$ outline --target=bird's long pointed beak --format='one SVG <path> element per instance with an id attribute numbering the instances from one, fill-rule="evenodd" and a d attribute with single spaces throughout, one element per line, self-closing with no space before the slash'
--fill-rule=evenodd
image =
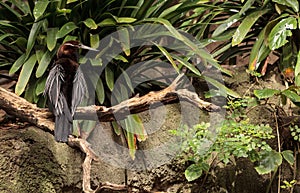
<path id="1" fill-rule="evenodd" d="M 95 51 L 99 51 L 99 50 L 86 46 L 81 44 L 80 47 L 82 49 L 90 50 Z"/>

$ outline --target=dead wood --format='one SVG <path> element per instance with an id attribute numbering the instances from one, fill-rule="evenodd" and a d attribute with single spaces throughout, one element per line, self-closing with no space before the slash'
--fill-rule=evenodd
<path id="1" fill-rule="evenodd" d="M 171 85 L 161 91 L 151 92 L 143 96 L 136 96 L 122 102 L 112 107 L 98 106 L 79 107 L 76 112 L 74 119 L 97 120 L 97 119 L 101 122 L 109 122 L 117 119 L 120 120 L 125 119 L 128 115 L 142 112 L 148 110 L 150 106 L 153 107 L 161 105 L 161 103 L 166 104 L 173 103 L 179 100 L 184 100 L 196 105 L 199 108 L 208 111 L 216 111 L 220 110 L 220 107 L 200 99 L 197 94 L 186 89 L 176 89 L 181 82 L 182 74 L 175 79 Z M 54 130 L 53 115 L 45 108 L 40 108 L 13 93 L 6 90 L 0 87 L 0 108 L 6 111 L 7 113 L 17 117 L 38 127 L 52 131 Z"/>

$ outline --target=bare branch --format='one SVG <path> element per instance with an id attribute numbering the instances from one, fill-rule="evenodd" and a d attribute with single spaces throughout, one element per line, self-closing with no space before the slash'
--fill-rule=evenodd
<path id="1" fill-rule="evenodd" d="M 199 108 L 208 111 L 216 111 L 220 110 L 220 107 L 200 99 L 197 94 L 186 89 L 176 89 L 181 82 L 183 75 L 182 73 L 175 79 L 171 85 L 161 91 L 151 92 L 143 96 L 136 96 L 122 102 L 112 107 L 98 106 L 79 107 L 76 111 L 74 119 L 93 120 L 98 120 L 101 122 L 107 122 L 115 120 L 117 118 L 118 120 L 125 119 L 128 115 L 142 112 L 148 110 L 150 106 L 153 108 L 162 104 L 168 104 L 177 102 L 180 100 L 184 100 L 196 105 Z M 0 87 L 0 107 L 8 113 L 44 129 L 54 130 L 53 116 L 46 108 L 39 108 L 35 105 L 30 103 L 24 99 Z"/>

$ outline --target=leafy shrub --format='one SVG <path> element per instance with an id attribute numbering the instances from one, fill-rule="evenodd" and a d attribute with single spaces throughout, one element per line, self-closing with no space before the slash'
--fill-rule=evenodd
<path id="1" fill-rule="evenodd" d="M 251 104 L 251 99 L 240 99 L 228 103 L 227 107 L 231 112 L 230 116 L 227 116 L 227 119 L 220 123 L 216 128 L 212 128 L 209 123 L 203 123 L 196 125 L 191 128 L 184 126 L 179 130 L 172 130 L 172 133 L 181 137 L 183 142 L 181 146 L 183 153 L 183 157 L 187 160 L 191 161 L 192 163 L 185 171 L 185 176 L 188 181 L 192 181 L 200 177 L 205 172 L 209 172 L 210 169 L 216 166 L 216 163 L 222 163 L 226 165 L 230 163 L 235 163 L 235 158 L 246 158 L 258 165 L 255 168 L 259 174 L 265 174 L 276 170 L 282 163 L 283 157 L 291 166 L 294 162 L 293 152 L 289 150 L 278 152 L 274 150 L 268 145 L 267 141 L 275 137 L 272 133 L 272 128 L 268 125 L 256 125 L 249 123 L 249 119 L 243 115 L 243 109 Z"/>

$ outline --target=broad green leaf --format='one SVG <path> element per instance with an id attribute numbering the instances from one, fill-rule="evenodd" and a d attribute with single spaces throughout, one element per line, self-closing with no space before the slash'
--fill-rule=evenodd
<path id="1" fill-rule="evenodd" d="M 136 139 L 134 132 L 134 129 L 133 124 L 135 124 L 131 121 L 133 121 L 131 117 L 133 115 L 129 115 L 124 121 L 125 122 L 125 126 L 127 142 L 129 150 L 129 153 L 132 159 L 134 160 L 135 158 L 135 153 L 137 148 Z"/>
<path id="2" fill-rule="evenodd" d="M 287 90 L 285 90 L 281 92 L 284 96 L 288 97 L 291 101 L 296 102 L 300 102 L 300 96 L 298 94 L 291 90 L 285 89 Z"/>
<path id="3" fill-rule="evenodd" d="M 129 88 L 132 93 L 134 93 L 134 89 L 132 85 L 132 81 L 130 77 L 128 75 L 126 71 L 121 68 L 122 72 L 122 78 L 123 76 L 126 82 L 126 84 Z"/>
<path id="4" fill-rule="evenodd" d="M 48 49 L 44 54 L 41 60 L 41 62 L 40 62 L 36 71 L 36 77 L 38 78 L 42 76 L 46 70 L 50 63 L 52 58 L 53 57 L 55 53 L 53 52 L 51 53 Z"/>
<path id="5" fill-rule="evenodd" d="M 279 48 L 286 44 L 288 42 L 287 37 L 292 35 L 292 34 L 291 30 L 297 28 L 297 22 L 296 18 L 292 17 L 287 17 L 289 18 L 282 19 L 272 30 L 268 37 L 269 47 L 272 50 L 278 49 Z"/>
<path id="6" fill-rule="evenodd" d="M 105 92 L 104 88 L 103 83 L 100 77 L 99 77 L 97 82 L 96 89 L 96 93 L 98 101 L 100 104 L 104 104 L 103 103 L 105 99 Z"/>
<path id="7" fill-rule="evenodd" d="M 92 66 L 102 66 L 102 64 L 103 64 L 101 59 L 99 58 L 89 58 L 90 62 L 91 62 Z"/>
<path id="8" fill-rule="evenodd" d="M 48 78 L 44 77 L 39 79 L 38 79 L 36 87 L 35 93 L 37 96 L 43 93 L 44 91 L 46 80 Z"/>
<path id="9" fill-rule="evenodd" d="M 28 101 L 32 103 L 36 102 L 35 101 L 36 96 L 35 91 L 36 85 L 36 81 L 31 81 L 29 84 L 28 83 L 25 91 L 24 98 Z"/>
<path id="10" fill-rule="evenodd" d="M 116 21 L 112 18 L 109 18 L 105 19 L 97 24 L 99 27 L 116 26 L 114 25 L 116 25 Z"/>
<path id="11" fill-rule="evenodd" d="M 24 54 L 20 56 L 14 63 L 10 69 L 9 73 L 10 75 L 14 73 L 19 70 L 19 69 L 24 63 L 26 58 L 26 54 Z"/>
<path id="12" fill-rule="evenodd" d="M 72 40 L 77 40 L 78 37 L 76 36 L 67 35 L 64 39 L 63 42 L 69 41 Z"/>
<path id="13" fill-rule="evenodd" d="M 295 66 L 295 77 L 299 74 L 300 70 L 300 51 L 299 49 L 297 56 L 297 62 Z"/>
<path id="14" fill-rule="evenodd" d="M 113 121 L 111 122 L 115 133 L 118 135 L 122 134 L 121 133 L 121 129 L 123 128 L 120 128 L 119 124 L 115 121 Z"/>
<path id="15" fill-rule="evenodd" d="M 134 128 L 134 133 L 136 134 L 137 140 L 141 142 L 141 141 L 145 141 L 147 138 L 147 134 L 144 126 L 142 120 L 139 115 L 135 114 L 130 116 L 132 119 L 132 125 Z"/>
<path id="16" fill-rule="evenodd" d="M 257 69 L 262 61 L 268 56 L 271 51 L 267 45 L 264 42 L 266 28 L 264 28 L 260 33 L 251 50 L 250 56 L 249 59 L 249 65 L 248 69 L 251 71 L 253 71 Z"/>
<path id="17" fill-rule="evenodd" d="M 95 88 L 97 98 L 100 104 L 102 104 L 103 103 L 105 99 L 105 95 L 103 83 L 101 79 L 97 73 L 90 72 L 89 77 L 88 77 L 93 85 L 93 88 Z"/>
<path id="18" fill-rule="evenodd" d="M 64 37 L 75 29 L 78 28 L 75 24 L 74 22 L 69 22 L 65 24 L 61 27 L 61 29 L 57 32 L 56 36 L 56 40 L 57 39 Z"/>
<path id="19" fill-rule="evenodd" d="M 170 54 L 166 49 L 159 45 L 155 43 L 153 44 L 155 44 L 158 49 L 159 47 L 159 49 L 168 60 L 172 65 L 174 69 L 175 69 L 178 74 L 179 72 L 179 70 L 171 55 Z"/>
<path id="20" fill-rule="evenodd" d="M 90 44 L 92 48 L 97 49 L 99 47 L 100 43 L 100 41 L 99 34 L 90 34 Z"/>
<path id="21" fill-rule="evenodd" d="M 272 0 L 273 2 L 283 5 L 290 7 L 297 13 L 299 12 L 299 4 L 298 0 Z"/>
<path id="22" fill-rule="evenodd" d="M 185 171 L 185 176 L 186 178 L 189 182 L 197 179 L 202 175 L 203 171 L 202 167 L 200 167 L 200 166 L 196 164 L 193 164 L 189 166 Z"/>
<path id="23" fill-rule="evenodd" d="M 223 84 L 212 78 L 205 76 L 203 76 L 206 81 L 214 86 L 219 89 L 222 94 L 222 96 L 225 94 L 229 95 L 236 98 L 241 98 L 241 96 L 239 94 L 232 90 L 228 88 Z"/>
<path id="24" fill-rule="evenodd" d="M 36 50 L 35 52 L 38 64 L 39 63 L 40 63 L 41 60 L 45 52 L 42 50 Z"/>
<path id="25" fill-rule="evenodd" d="M 284 150 L 286 151 L 282 151 L 281 154 L 282 154 L 284 159 L 291 165 L 295 164 L 294 163 L 294 158 L 293 151 L 289 150 Z"/>
<path id="26" fill-rule="evenodd" d="M 255 167 L 256 170 L 260 175 L 269 173 L 273 171 L 277 170 L 278 166 L 280 166 L 282 162 L 282 157 L 280 153 L 273 150 L 269 152 L 265 152 L 262 156 L 262 158 L 259 162 L 259 166 Z"/>
<path id="27" fill-rule="evenodd" d="M 239 14 L 235 14 L 233 15 L 224 21 L 223 20 L 222 24 L 215 29 L 212 35 L 212 37 L 215 37 L 219 35 L 225 31 L 240 19 L 241 16 Z"/>
<path id="28" fill-rule="evenodd" d="M 275 95 L 280 93 L 280 91 L 275 89 L 270 89 L 266 88 L 268 89 L 254 90 L 254 94 L 258 99 L 262 99 L 269 98 Z"/>
<path id="29" fill-rule="evenodd" d="M 37 60 L 36 56 L 34 53 L 24 64 L 20 73 L 18 81 L 16 85 L 15 92 L 17 95 L 21 95 L 24 91 L 31 75 L 35 64 L 36 64 Z"/>
<path id="30" fill-rule="evenodd" d="M 30 55 L 30 53 L 35 44 L 37 36 L 44 21 L 42 20 L 33 24 L 31 29 L 30 32 L 28 39 L 27 45 L 26 56 L 26 60 Z"/>
<path id="31" fill-rule="evenodd" d="M 49 1 L 47 0 L 38 0 L 40 1 L 36 1 L 35 6 L 33 10 L 33 13 L 35 20 L 38 20 L 44 13 L 49 3 Z"/>
<path id="32" fill-rule="evenodd" d="M 47 35 L 47 47 L 49 51 L 52 51 L 55 47 L 57 42 L 56 35 L 58 31 L 58 28 L 48 28 Z"/>
<path id="33" fill-rule="evenodd" d="M 256 21 L 264 14 L 269 10 L 265 10 L 263 11 L 256 11 L 246 16 L 235 32 L 232 39 L 232 46 L 234 46 L 240 44 L 244 39 L 251 28 Z"/>
<path id="34" fill-rule="evenodd" d="M 244 15 L 247 10 L 249 10 L 250 7 L 251 9 L 251 7 L 255 1 L 256 0 L 247 0 L 243 7 L 242 8 L 239 12 L 240 15 Z"/>
<path id="35" fill-rule="evenodd" d="M 85 20 L 84 23 L 88 28 L 93 29 L 97 29 L 98 27 L 98 26 L 92 18 L 89 18 Z"/>
<path id="36" fill-rule="evenodd" d="M 113 90 L 114 86 L 114 72 L 107 66 L 105 69 L 105 77 L 107 85 L 111 92 Z"/>
<path id="37" fill-rule="evenodd" d="M 115 18 L 118 24 L 119 23 L 132 23 L 136 21 L 136 18 L 126 17 L 117 17 Z"/>
<path id="38" fill-rule="evenodd" d="M 120 41 L 123 52 L 127 55 L 125 56 L 129 56 L 130 54 L 130 42 L 129 33 L 127 29 L 126 28 L 122 28 L 124 29 L 118 30 L 119 41 Z"/>

